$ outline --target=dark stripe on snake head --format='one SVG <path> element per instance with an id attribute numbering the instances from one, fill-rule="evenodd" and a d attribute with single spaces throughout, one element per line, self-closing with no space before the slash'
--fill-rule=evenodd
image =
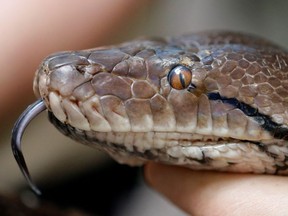
<path id="1" fill-rule="evenodd" d="M 236 108 L 237 108 L 242 111 L 245 115 L 250 117 L 254 119 L 263 129 L 269 132 L 275 138 L 279 139 L 288 140 L 288 128 L 285 126 L 275 122 L 268 116 L 264 114 L 260 113 L 259 113 L 257 109 L 243 102 L 242 102 L 235 98 L 229 98 L 221 96 L 218 92 L 207 93 L 209 100 L 218 100 L 223 102 L 224 103 L 231 105 Z"/>

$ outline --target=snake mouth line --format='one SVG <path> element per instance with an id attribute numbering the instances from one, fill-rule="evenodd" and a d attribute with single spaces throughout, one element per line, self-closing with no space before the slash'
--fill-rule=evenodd
<path id="1" fill-rule="evenodd" d="M 211 135 L 204 135 L 187 133 L 167 132 L 97 132 L 80 130 L 69 125 L 62 126 L 65 124 L 60 121 L 50 112 L 48 112 L 49 120 L 59 131 L 73 139 L 93 147 L 99 148 L 110 148 L 132 153 L 133 154 L 150 154 L 146 152 L 155 151 L 159 151 L 162 149 L 166 149 L 176 147 L 185 148 L 194 147 L 205 148 L 209 147 L 235 145 L 248 145 L 253 146 L 263 152 L 269 153 L 272 158 L 274 153 L 270 153 L 270 150 L 267 150 L 267 146 L 271 146 L 275 145 L 282 146 L 285 141 L 273 139 L 269 140 L 257 140 L 237 139 L 229 137 L 222 137 Z"/>
<path id="2" fill-rule="evenodd" d="M 133 132 L 128 133 L 122 132 L 97 132 L 80 130 L 69 125 L 63 127 L 63 123 L 58 120 L 50 111 L 49 114 L 49 119 L 54 126 L 64 134 L 69 137 L 82 143 L 103 151 L 107 153 L 120 163 L 129 164 L 133 166 L 143 164 L 148 160 L 159 161 L 157 162 L 191 167 L 195 169 L 215 169 L 212 167 L 217 167 L 224 170 L 234 172 L 239 169 L 237 166 L 244 166 L 242 172 L 257 172 L 262 173 L 264 172 L 273 174 L 278 173 L 278 170 L 285 170 L 286 164 L 282 164 L 275 166 L 268 166 L 273 160 L 281 160 L 284 156 L 284 163 L 287 161 L 284 155 L 279 156 L 279 151 L 285 151 L 285 147 L 284 140 L 270 139 L 272 140 L 241 140 L 228 137 L 206 136 L 197 134 L 160 132 L 147 132 L 149 133 Z M 149 142 L 142 137 L 149 137 L 149 135 L 154 136 L 154 142 Z M 263 169 L 263 164 L 267 164 L 267 168 Z M 178 138 L 172 137 L 176 135 Z M 159 137 L 156 141 L 155 137 Z M 126 136 L 126 142 L 124 142 Z"/>

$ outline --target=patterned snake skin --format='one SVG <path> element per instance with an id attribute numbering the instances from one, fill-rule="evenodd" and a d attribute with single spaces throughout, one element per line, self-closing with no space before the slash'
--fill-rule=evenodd
<path id="1" fill-rule="evenodd" d="M 188 34 L 177 37 L 142 39 L 124 43 L 118 45 L 87 50 L 57 53 L 45 59 L 37 72 L 34 83 L 34 92 L 43 99 L 49 111 L 49 119 L 62 133 L 80 142 L 107 152 L 119 162 L 138 166 L 149 160 L 189 167 L 193 169 L 209 169 L 222 171 L 276 174 L 288 174 L 288 53 L 279 47 L 264 39 L 235 32 L 202 32 L 194 34 Z"/>

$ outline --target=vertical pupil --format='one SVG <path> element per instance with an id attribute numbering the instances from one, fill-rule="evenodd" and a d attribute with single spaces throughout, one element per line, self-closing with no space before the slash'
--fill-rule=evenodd
<path id="1" fill-rule="evenodd" d="M 183 88 L 185 88 L 186 87 L 185 78 L 184 74 L 180 72 L 179 75 L 180 82 Z"/>
<path id="2" fill-rule="evenodd" d="M 192 78 L 192 74 L 190 70 L 189 69 L 185 67 L 180 65 L 175 67 L 168 73 L 167 78 L 167 79 L 169 83 L 172 88 L 180 90 L 182 89 L 186 89 L 189 85 Z"/>

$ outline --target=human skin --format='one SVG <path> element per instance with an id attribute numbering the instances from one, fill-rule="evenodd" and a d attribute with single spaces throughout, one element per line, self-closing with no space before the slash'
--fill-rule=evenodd
<path id="1" fill-rule="evenodd" d="M 43 58 L 52 53 L 57 51 L 83 49 L 108 44 L 119 35 L 121 27 L 127 24 L 147 2 L 146 0 L 137 1 L 131 0 L 96 0 L 81 1 L 73 0 L 69 1 L 43 0 L 41 1 L 29 0 L 24 1 L 18 0 L 12 1 L 0 1 L 0 26 L 1 32 L 0 43 L 1 47 L 0 52 L 0 81 L 1 87 L 0 96 L 1 100 L 0 107 L 0 118 L 1 122 L 8 122 L 17 117 L 29 103 L 35 100 L 34 94 L 32 90 L 32 84 L 35 71 Z M 1 124 L 4 129 L 7 129 L 7 124 Z"/>
<path id="2" fill-rule="evenodd" d="M 146 180 L 150 186 L 156 190 L 184 211 L 194 216 L 232 216 L 259 215 L 263 216 L 288 215 L 288 178 L 283 176 L 248 174 L 223 173 L 219 172 L 199 171 L 194 171 L 190 169 L 153 163 L 148 163 L 145 167 L 144 172 Z"/>

